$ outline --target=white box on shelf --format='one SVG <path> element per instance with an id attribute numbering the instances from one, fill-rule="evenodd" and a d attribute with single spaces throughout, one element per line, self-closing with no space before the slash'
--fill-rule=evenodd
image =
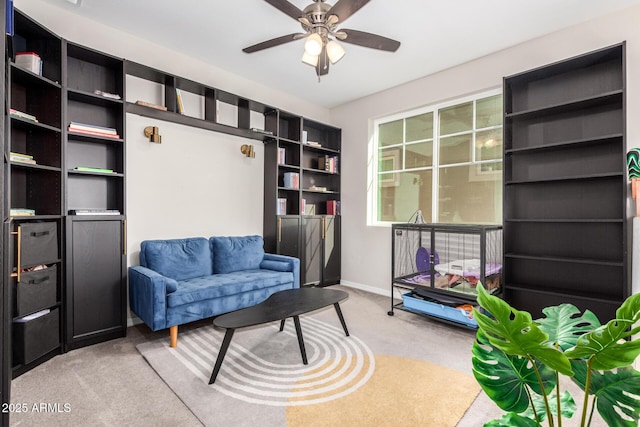
<path id="1" fill-rule="evenodd" d="M 40 56 L 33 52 L 18 52 L 15 56 L 15 64 L 20 67 L 28 70 L 39 75 L 43 74 L 42 73 L 42 62 Z"/>

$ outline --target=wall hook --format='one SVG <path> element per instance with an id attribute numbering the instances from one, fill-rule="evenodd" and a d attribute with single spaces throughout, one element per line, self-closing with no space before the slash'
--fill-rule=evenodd
<path id="1" fill-rule="evenodd" d="M 152 142 L 157 143 L 161 143 L 161 136 L 159 133 L 158 127 L 154 126 L 149 126 L 144 128 L 144 135 L 149 138 L 149 141 Z"/>

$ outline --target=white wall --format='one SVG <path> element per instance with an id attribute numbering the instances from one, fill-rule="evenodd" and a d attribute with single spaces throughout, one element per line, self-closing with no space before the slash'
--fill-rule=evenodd
<path id="1" fill-rule="evenodd" d="M 261 142 L 127 114 L 126 150 L 128 265 L 138 264 L 140 242 L 146 239 L 220 235 L 262 234 L 263 202 L 263 147 Z M 37 0 L 15 0 L 15 6 L 36 21 L 64 39 L 119 57 L 137 62 L 214 87 L 323 122 L 328 122 L 329 110 L 237 76 L 151 42 L 72 14 L 62 9 Z M 137 95 L 148 91 L 148 82 L 127 78 L 127 101 L 134 101 L 138 98 L 160 103 L 161 99 L 151 99 Z M 162 144 L 150 143 L 142 133 L 145 126 L 158 126 L 162 137 Z M 248 159 L 241 154 L 240 147 L 243 143 L 254 144 L 256 158 Z"/>
<path id="2" fill-rule="evenodd" d="M 367 192 L 370 186 L 367 169 L 371 154 L 370 139 L 372 134 L 371 119 L 455 98 L 501 86 L 503 77 L 627 40 L 627 143 L 629 147 L 640 145 L 640 126 L 634 118 L 640 117 L 640 33 L 636 24 L 640 21 L 640 7 L 636 6 L 625 11 L 560 31 L 545 37 L 530 41 L 447 70 L 335 108 L 331 112 L 332 123 L 342 128 L 343 149 L 342 170 L 342 275 L 343 283 L 389 295 L 391 276 L 391 227 L 367 226 Z M 634 292 L 640 291 L 640 286 L 635 285 Z"/>

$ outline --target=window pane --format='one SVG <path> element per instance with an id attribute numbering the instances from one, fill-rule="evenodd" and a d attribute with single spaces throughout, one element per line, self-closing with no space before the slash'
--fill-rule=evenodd
<path id="1" fill-rule="evenodd" d="M 439 193 L 438 222 L 446 223 L 473 224 L 482 224 L 486 223 L 495 224 L 501 223 L 502 211 L 502 187 L 501 172 L 493 170 L 485 171 L 483 166 L 501 167 L 502 162 L 483 165 L 470 165 L 441 168 L 439 172 Z"/>
<path id="2" fill-rule="evenodd" d="M 433 162 L 433 142 L 427 142 L 410 144 L 405 146 L 405 167 L 406 169 L 432 166 Z"/>
<path id="3" fill-rule="evenodd" d="M 440 138 L 440 145 L 439 156 L 441 165 L 470 162 L 471 160 L 471 148 L 472 134 L 462 135 L 452 137 Z"/>
<path id="4" fill-rule="evenodd" d="M 378 172 L 384 172 L 398 170 L 402 169 L 402 152 L 401 148 L 389 148 L 385 149 L 379 150 L 378 163 Z"/>
<path id="5" fill-rule="evenodd" d="M 502 138 L 502 128 L 487 131 L 477 132 L 476 137 L 476 161 L 499 159 L 502 159 L 502 151 L 503 147 Z"/>
<path id="6" fill-rule="evenodd" d="M 433 138 L 433 113 L 432 112 L 410 117 L 406 119 L 406 142 L 416 141 L 420 140 L 431 139 Z"/>
<path id="7" fill-rule="evenodd" d="M 431 212 L 432 206 L 432 170 L 426 170 L 424 171 L 401 172 L 389 174 L 378 174 L 378 210 L 377 217 L 379 221 L 396 221 L 406 222 L 420 209 L 426 222 L 432 222 Z"/>
<path id="8" fill-rule="evenodd" d="M 477 101 L 476 110 L 476 128 L 478 129 L 482 128 L 502 125 L 503 118 L 502 117 L 502 94 L 482 99 Z"/>
<path id="9" fill-rule="evenodd" d="M 400 144 L 403 142 L 403 122 L 401 119 L 392 122 L 386 123 L 379 125 L 379 140 L 378 142 L 380 147 L 391 145 Z"/>
<path id="10" fill-rule="evenodd" d="M 440 119 L 440 135 L 444 135 L 472 130 L 473 120 L 473 101 L 446 108 L 440 110 L 439 121 Z"/>

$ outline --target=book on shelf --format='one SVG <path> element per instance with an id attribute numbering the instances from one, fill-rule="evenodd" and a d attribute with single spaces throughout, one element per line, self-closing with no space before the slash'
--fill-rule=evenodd
<path id="1" fill-rule="evenodd" d="M 18 66 L 41 76 L 42 74 L 42 60 L 38 54 L 34 52 L 15 52 L 15 64 Z"/>
<path id="2" fill-rule="evenodd" d="M 184 106 L 180 88 L 177 88 L 175 89 L 176 93 L 176 99 L 178 110 L 178 111 L 180 114 L 184 114 Z"/>
<path id="3" fill-rule="evenodd" d="M 250 128 L 250 130 L 254 132 L 259 133 L 266 135 L 273 135 L 273 133 L 274 132 L 259 128 L 252 127 L 254 128 Z"/>
<path id="4" fill-rule="evenodd" d="M 327 187 L 321 186 L 319 186 L 313 185 L 309 187 L 309 190 L 314 191 L 324 192 L 328 191 Z"/>
<path id="5" fill-rule="evenodd" d="M 69 125 L 69 130 L 74 130 L 72 131 L 80 130 L 98 132 L 113 135 L 117 135 L 117 130 L 114 128 L 95 125 L 82 123 L 78 122 L 71 121 Z"/>
<path id="6" fill-rule="evenodd" d="M 69 215 L 121 215 L 120 211 L 116 209 L 73 209 L 69 211 Z"/>
<path id="7" fill-rule="evenodd" d="M 335 200 L 327 200 L 326 203 L 326 214 L 329 215 L 339 215 L 339 201 Z"/>
<path id="8" fill-rule="evenodd" d="M 114 134 L 98 131 L 82 130 L 84 129 L 73 128 L 69 127 L 69 131 L 73 133 L 78 134 L 93 136 L 106 137 L 106 138 L 119 139 L 120 137 L 118 133 Z"/>
<path id="9" fill-rule="evenodd" d="M 338 156 L 333 156 L 325 155 L 323 156 L 319 156 L 317 162 L 318 160 L 318 169 L 326 171 L 332 173 L 337 173 L 338 171 L 337 166 L 338 168 Z"/>
<path id="10" fill-rule="evenodd" d="M 114 172 L 112 169 L 100 168 L 81 166 L 77 166 L 77 167 L 73 169 L 77 171 L 91 172 L 109 174 L 113 174 Z"/>
<path id="11" fill-rule="evenodd" d="M 10 161 L 28 164 L 36 164 L 36 162 L 33 158 L 33 156 L 25 154 L 13 152 L 10 152 Z"/>
<path id="12" fill-rule="evenodd" d="M 295 172 L 286 172 L 284 175 L 284 187 L 294 189 L 298 189 L 299 187 L 299 174 Z"/>
<path id="13" fill-rule="evenodd" d="M 277 201 L 277 215 L 286 215 L 286 205 L 287 199 L 285 198 L 278 198 Z"/>
<path id="14" fill-rule="evenodd" d="M 138 99 L 135 103 L 139 105 L 148 107 L 164 111 L 167 111 L 167 107 L 162 105 L 155 104 L 150 102 L 139 100 Z"/>
<path id="15" fill-rule="evenodd" d="M 307 140 L 306 142 L 306 146 L 307 145 L 315 147 L 322 147 L 320 143 L 315 141 L 311 141 Z"/>
<path id="16" fill-rule="evenodd" d="M 31 121 L 38 123 L 36 116 L 27 113 L 11 108 L 10 111 L 10 116 L 19 118 Z"/>
<path id="17" fill-rule="evenodd" d="M 107 98 L 118 100 L 122 99 L 121 98 L 121 96 L 117 94 L 110 93 L 99 90 L 94 90 L 94 94 Z"/>
<path id="18" fill-rule="evenodd" d="M 286 149 L 282 147 L 278 148 L 278 164 L 281 165 L 285 165 L 286 163 Z"/>
<path id="19" fill-rule="evenodd" d="M 10 216 L 33 216 L 35 215 L 35 211 L 34 209 L 20 208 L 14 208 L 10 209 Z"/>

